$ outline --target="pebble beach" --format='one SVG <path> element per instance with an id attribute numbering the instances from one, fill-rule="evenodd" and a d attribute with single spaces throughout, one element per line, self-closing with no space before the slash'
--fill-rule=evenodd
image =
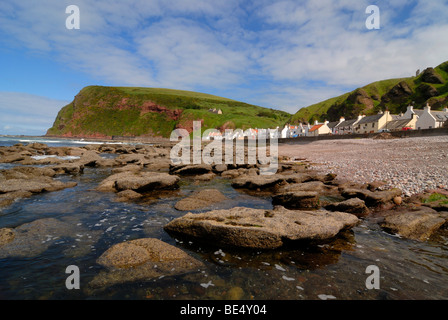
<path id="1" fill-rule="evenodd" d="M 292 159 L 309 161 L 312 168 L 337 174 L 339 178 L 361 183 L 369 183 L 374 181 L 385 182 L 385 188 L 393 187 L 400 188 L 405 196 L 410 196 L 430 189 L 448 189 L 448 136 L 437 136 L 435 137 L 401 138 L 397 139 L 357 139 L 335 140 L 324 140 L 291 145 L 279 145 L 279 155 L 294 158 Z"/>

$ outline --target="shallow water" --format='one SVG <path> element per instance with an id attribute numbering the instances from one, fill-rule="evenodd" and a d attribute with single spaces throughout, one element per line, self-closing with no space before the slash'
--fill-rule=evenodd
<path id="1" fill-rule="evenodd" d="M 386 233 L 373 221 L 365 220 L 359 225 L 330 242 L 317 244 L 305 243 L 294 243 L 280 250 L 267 251 L 230 249 L 208 244 L 173 238 L 163 230 L 163 226 L 172 219 L 185 214 L 174 209 L 174 203 L 200 188 L 217 188 L 229 198 L 220 208 L 243 206 L 272 209 L 271 198 L 266 196 L 249 195 L 233 189 L 228 180 L 219 178 L 199 185 L 188 179 L 183 179 L 179 190 L 126 203 L 116 202 L 114 194 L 94 191 L 95 187 L 110 174 L 110 169 L 85 168 L 84 174 L 77 176 L 61 176 L 61 180 L 79 182 L 77 187 L 56 192 L 42 194 L 18 201 L 0 211 L 0 227 L 16 227 L 38 219 L 53 218 L 61 223 L 61 233 L 47 234 L 36 240 L 36 247 L 30 256 L 0 256 L 0 299 L 193 299 L 226 299 L 233 298 L 261 300 L 295 300 L 340 299 L 345 300 L 448 299 L 448 236 L 443 233 L 426 242 L 411 241 Z M 162 277 L 148 281 L 117 285 L 94 292 L 85 291 L 87 284 L 103 269 L 96 262 L 97 258 L 113 244 L 145 237 L 157 238 L 182 249 L 205 264 L 205 268 L 198 273 L 174 277 Z M 65 272 L 68 265 L 77 265 L 81 272 L 81 290 L 68 290 L 64 284 L 68 276 Z M 380 290 L 367 290 L 366 285 L 366 267 L 376 265 L 380 271 Z M 211 207 L 202 211 L 215 209 Z"/>

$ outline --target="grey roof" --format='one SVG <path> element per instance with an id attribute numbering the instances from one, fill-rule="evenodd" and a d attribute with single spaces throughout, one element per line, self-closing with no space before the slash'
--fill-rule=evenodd
<path id="1" fill-rule="evenodd" d="M 419 117 L 423 114 L 424 110 L 418 110 L 415 109 L 413 110 L 415 114 L 417 114 Z"/>
<path id="2" fill-rule="evenodd" d="M 438 121 L 444 122 L 448 120 L 448 112 L 440 111 L 431 111 L 431 113 L 436 119 Z"/>
<path id="3" fill-rule="evenodd" d="M 326 125 L 330 128 L 335 128 L 340 122 L 338 121 L 334 121 L 336 122 L 331 122 Z"/>
<path id="4" fill-rule="evenodd" d="M 350 119 L 352 120 L 347 120 L 342 122 L 338 127 L 348 127 L 354 124 L 358 119 Z"/>
<path id="5" fill-rule="evenodd" d="M 358 125 L 368 123 L 372 123 L 377 121 L 383 117 L 385 115 L 383 114 L 378 114 L 376 115 L 370 116 L 362 118 L 358 124 Z"/>
<path id="6" fill-rule="evenodd" d="M 386 124 L 386 128 L 390 130 L 399 129 L 401 129 L 407 126 L 412 120 L 413 119 L 400 119 L 402 120 L 397 120 L 391 121 Z"/>

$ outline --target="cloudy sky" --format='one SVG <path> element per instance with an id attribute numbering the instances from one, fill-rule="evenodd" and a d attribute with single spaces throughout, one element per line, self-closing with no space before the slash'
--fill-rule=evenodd
<path id="1" fill-rule="evenodd" d="M 181 89 L 208 93 L 294 113 L 300 108 L 355 89 L 377 80 L 415 75 L 416 70 L 436 66 L 448 59 L 448 0 L 394 0 L 390 1 L 358 0 L 287 0 L 283 1 L 263 0 L 41 0 L 0 0 L 0 134 L 23 134 L 42 135 L 51 126 L 59 109 L 71 101 L 78 92 L 87 85 L 138 86 Z M 369 30 L 365 24 L 371 14 L 365 12 L 368 5 L 376 5 L 380 10 L 380 29 Z M 66 29 L 66 21 L 70 16 L 65 9 L 70 5 L 76 5 L 80 11 L 80 29 Z"/>

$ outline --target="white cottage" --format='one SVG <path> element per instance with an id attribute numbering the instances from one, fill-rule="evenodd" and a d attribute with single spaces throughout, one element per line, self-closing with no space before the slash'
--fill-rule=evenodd
<path id="1" fill-rule="evenodd" d="M 419 117 L 416 123 L 416 129 L 420 130 L 437 128 L 441 128 L 448 119 L 448 108 L 444 108 L 444 110 L 442 111 L 431 111 L 431 108 L 428 103 Z"/>

